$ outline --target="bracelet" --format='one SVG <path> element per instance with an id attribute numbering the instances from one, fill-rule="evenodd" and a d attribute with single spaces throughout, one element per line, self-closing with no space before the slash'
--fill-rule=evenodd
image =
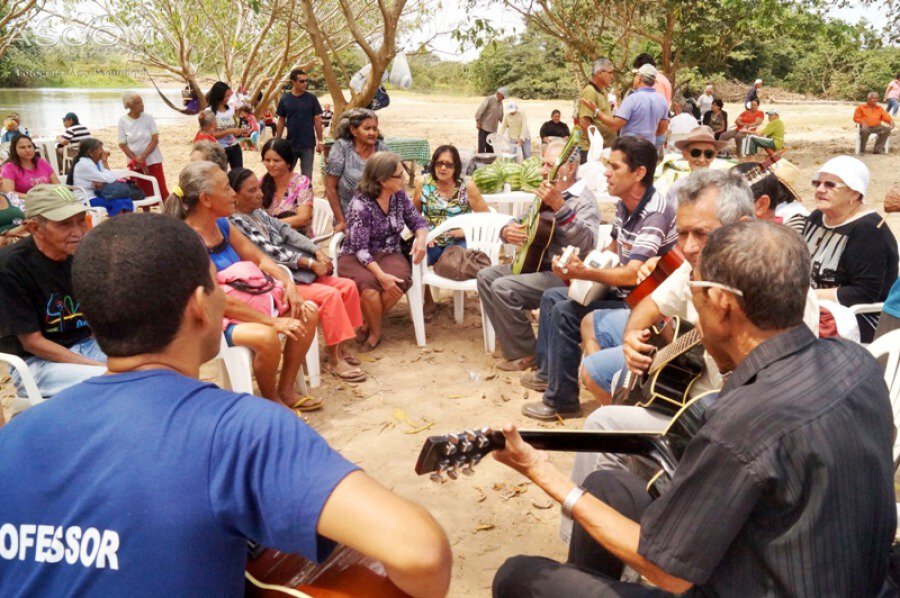
<path id="1" fill-rule="evenodd" d="M 565 517 L 572 518 L 572 510 L 577 502 L 587 491 L 581 486 L 576 486 L 568 493 L 561 506 L 562 513 Z"/>

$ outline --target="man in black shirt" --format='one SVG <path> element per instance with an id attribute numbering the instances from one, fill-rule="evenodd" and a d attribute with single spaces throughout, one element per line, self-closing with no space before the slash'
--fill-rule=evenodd
<path id="1" fill-rule="evenodd" d="M 302 174 L 312 179 L 315 153 L 323 151 L 323 127 L 321 115 L 323 111 L 317 97 L 308 91 L 308 75 L 302 69 L 295 69 L 290 72 L 291 90 L 283 95 L 278 104 L 276 112 L 278 119 L 275 138 L 280 138 L 287 127 L 287 139 L 290 143 L 295 154 L 300 161 Z"/>
<path id="2" fill-rule="evenodd" d="M 494 596 L 663 595 L 659 590 L 618 581 L 626 564 L 665 592 L 728 596 L 873 596 L 885 586 L 890 552 L 896 526 L 891 451 L 893 431 L 891 406 L 881 370 L 868 352 L 852 342 L 836 339 L 816 339 L 802 323 L 811 262 L 803 240 L 793 230 L 769 222 L 749 221 L 726 226 L 712 232 L 689 282 L 705 346 L 721 370 L 732 372 L 701 429 L 690 442 L 675 472 L 670 489 L 652 504 L 643 481 L 625 471 L 596 471 L 585 482 L 589 495 L 548 463 L 546 455 L 525 444 L 513 426 L 505 426 L 506 447 L 496 458 L 524 474 L 568 508 L 576 522 L 567 565 L 539 557 L 513 557 L 502 566 L 494 580 Z"/>
<path id="3" fill-rule="evenodd" d="M 41 395 L 46 398 L 78 382 L 105 372 L 106 357 L 97 344 L 73 294 L 71 276 L 72 257 L 86 232 L 86 207 L 74 197 L 69 189 L 61 185 L 36 185 L 26 195 L 26 226 L 32 237 L 0 250 L 0 351 L 23 357 L 35 379 Z M 13 381 L 18 387 L 20 381 L 17 372 L 12 372 Z"/>

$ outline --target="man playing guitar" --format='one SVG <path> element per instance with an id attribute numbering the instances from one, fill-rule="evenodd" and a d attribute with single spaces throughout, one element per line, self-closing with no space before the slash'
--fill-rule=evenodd
<path id="1" fill-rule="evenodd" d="M 704 345 L 720 370 L 732 372 L 705 423 L 688 443 L 667 491 L 652 502 L 642 479 L 623 471 L 597 471 L 579 487 L 550 464 L 546 454 L 525 443 L 513 425 L 504 426 L 505 448 L 494 457 L 528 477 L 564 507 L 576 521 L 566 564 L 535 556 L 518 556 L 507 560 L 494 577 L 493 597 L 622 596 L 664 596 L 674 594 L 733 596 L 859 596 L 896 595 L 897 589 L 887 575 L 897 518 L 894 501 L 892 450 L 893 434 L 891 403 L 880 367 L 865 349 L 849 341 L 815 338 L 802 321 L 809 285 L 810 257 L 802 238 L 786 227 L 763 221 L 746 221 L 718 228 L 709 237 L 688 282 Z M 619 581 L 626 564 L 657 588 Z"/>
<path id="2" fill-rule="evenodd" d="M 197 379 L 202 365 L 218 354 L 225 299 L 201 239 L 184 223 L 162 214 L 119 215 L 87 234 L 74 259 L 73 278 L 82 309 L 108 358 L 108 373 L 77 384 L 15 418 L 0 432 L 0 595 L 201 596 L 242 596 L 248 539 L 316 561 L 325 559 L 338 541 L 383 563 L 389 578 L 403 591 L 416 596 L 444 596 L 450 581 L 451 555 L 446 535 L 424 509 L 397 496 L 331 449 L 324 440 L 291 412 L 260 398 L 226 391 Z"/>

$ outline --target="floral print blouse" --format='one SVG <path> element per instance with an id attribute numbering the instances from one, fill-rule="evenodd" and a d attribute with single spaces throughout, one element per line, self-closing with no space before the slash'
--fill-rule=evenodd
<path id="1" fill-rule="evenodd" d="M 405 191 L 401 190 L 391 196 L 387 214 L 383 211 L 376 201 L 359 192 L 354 195 L 348 207 L 346 235 L 341 251 L 341 255 L 354 255 L 362 265 L 366 266 L 374 260 L 374 254 L 383 253 L 401 253 L 401 233 L 406 225 L 413 232 L 423 229 L 427 230 L 428 226 L 422 215 L 418 212 Z"/>

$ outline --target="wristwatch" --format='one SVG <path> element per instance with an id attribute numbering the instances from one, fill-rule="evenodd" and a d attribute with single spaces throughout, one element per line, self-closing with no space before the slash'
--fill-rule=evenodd
<path id="1" fill-rule="evenodd" d="M 562 513 L 565 517 L 572 518 L 572 510 L 577 502 L 587 491 L 582 486 L 575 486 L 567 495 L 561 506 Z"/>

